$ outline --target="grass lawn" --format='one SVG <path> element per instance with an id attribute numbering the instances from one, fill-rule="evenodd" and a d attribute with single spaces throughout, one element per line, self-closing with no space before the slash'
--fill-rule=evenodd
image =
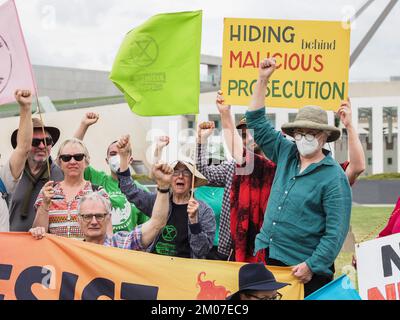
<path id="1" fill-rule="evenodd" d="M 355 236 L 356 242 L 370 240 L 376 237 L 379 232 L 385 227 L 389 217 L 395 206 L 389 207 L 377 207 L 357 206 L 353 206 L 352 210 L 351 223 L 352 230 Z M 354 284 L 357 284 L 357 277 L 356 270 L 351 265 L 353 252 L 344 252 L 342 251 L 337 258 L 335 262 L 335 270 L 336 268 L 335 278 L 341 276 L 342 274 L 346 274 L 350 277 Z M 368 239 L 362 240 L 371 232 L 374 232 Z M 376 228 L 383 223 L 383 225 L 377 229 Z"/>

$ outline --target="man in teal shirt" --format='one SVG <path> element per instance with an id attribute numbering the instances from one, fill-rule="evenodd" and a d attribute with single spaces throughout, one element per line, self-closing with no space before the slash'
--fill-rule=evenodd
<path id="1" fill-rule="evenodd" d="M 266 249 L 266 263 L 270 265 L 293 266 L 293 273 L 304 285 L 306 296 L 333 280 L 333 265 L 348 232 L 351 209 L 351 189 L 347 178 L 343 170 L 327 150 L 323 149 L 324 143 L 336 141 L 340 136 L 340 130 L 328 124 L 326 111 L 314 106 L 306 107 L 300 110 L 294 122 L 282 125 L 282 131 L 295 139 L 295 143 L 285 138 L 280 132 L 275 130 L 270 121 L 265 115 L 264 104 L 268 80 L 277 67 L 274 59 L 265 59 L 260 64 L 259 77 L 255 85 L 251 104 L 246 115 L 248 128 L 254 130 L 254 138 L 266 156 L 277 164 L 277 168 L 263 225 L 256 239 L 255 251 Z"/>

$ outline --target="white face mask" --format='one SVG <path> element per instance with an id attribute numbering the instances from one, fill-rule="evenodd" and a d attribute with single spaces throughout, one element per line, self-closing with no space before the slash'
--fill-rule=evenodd
<path id="1" fill-rule="evenodd" d="M 109 166 L 110 168 L 113 173 L 117 173 L 117 172 L 120 167 L 120 156 L 118 155 L 116 155 L 109 158 Z"/>
<path id="2" fill-rule="evenodd" d="M 319 143 L 317 138 L 313 137 L 315 138 L 311 141 L 307 141 L 303 135 L 301 139 L 302 140 L 296 141 L 296 144 L 299 152 L 302 156 L 306 156 L 311 155 L 317 151 L 319 147 Z"/>

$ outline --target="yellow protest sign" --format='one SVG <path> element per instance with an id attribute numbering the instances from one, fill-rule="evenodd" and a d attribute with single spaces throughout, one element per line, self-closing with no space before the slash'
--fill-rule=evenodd
<path id="1" fill-rule="evenodd" d="M 300 108 L 306 105 L 317 105 L 327 110 L 337 110 L 341 100 L 345 100 L 348 95 L 348 83 L 350 40 L 350 29 L 348 25 L 341 22 L 321 21 L 267 20 L 259 19 L 225 18 L 224 23 L 224 36 L 223 59 L 221 86 L 225 96 L 226 104 L 248 105 L 258 76 L 258 67 L 261 60 L 265 58 L 275 58 L 277 62 L 277 68 L 268 85 L 266 97 L 266 105 L 271 107 Z"/>

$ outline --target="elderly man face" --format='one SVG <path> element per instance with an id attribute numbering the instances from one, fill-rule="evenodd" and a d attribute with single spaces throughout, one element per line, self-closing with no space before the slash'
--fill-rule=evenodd
<path id="1" fill-rule="evenodd" d="M 79 209 L 79 222 L 81 230 L 85 237 L 86 241 L 96 240 L 105 238 L 108 224 L 111 224 L 110 214 L 107 210 L 106 206 L 102 200 L 94 198 L 92 199 L 89 198 L 81 203 Z"/>

